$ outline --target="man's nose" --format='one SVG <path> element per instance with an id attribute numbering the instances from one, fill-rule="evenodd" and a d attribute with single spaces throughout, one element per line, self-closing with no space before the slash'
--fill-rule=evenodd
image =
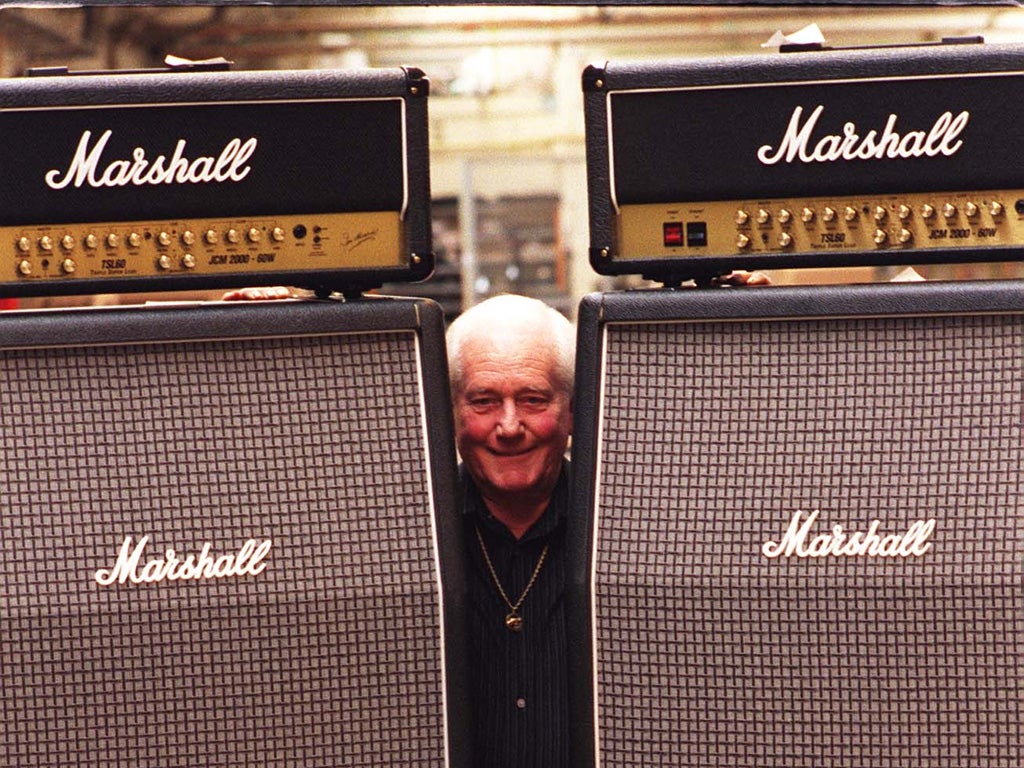
<path id="1" fill-rule="evenodd" d="M 514 401 L 507 401 L 503 403 L 497 426 L 498 434 L 502 436 L 512 436 L 518 433 L 522 430 L 522 423 L 519 417 L 518 410 Z"/>

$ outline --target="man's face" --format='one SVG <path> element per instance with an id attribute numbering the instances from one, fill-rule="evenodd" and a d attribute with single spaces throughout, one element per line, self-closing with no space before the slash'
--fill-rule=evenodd
<path id="1" fill-rule="evenodd" d="M 572 427 L 571 402 L 558 383 L 555 373 L 555 354 L 550 346 L 539 344 L 537 337 L 520 335 L 500 339 L 469 339 L 463 347 L 462 388 L 455 395 L 454 409 L 457 443 L 463 462 L 487 499 L 521 499 L 528 502 L 544 501 L 554 488 Z"/>

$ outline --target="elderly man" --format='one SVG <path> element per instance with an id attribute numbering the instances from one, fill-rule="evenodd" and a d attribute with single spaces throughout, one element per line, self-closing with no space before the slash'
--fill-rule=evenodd
<path id="1" fill-rule="evenodd" d="M 537 768 L 569 764 L 566 646 L 563 597 L 565 579 L 564 524 L 568 501 L 568 465 L 564 456 L 571 431 L 575 333 L 567 319 L 538 300 L 508 295 L 487 300 L 462 314 L 449 328 L 447 339 L 457 444 L 463 464 L 462 476 L 469 561 L 470 641 L 476 763 L 481 768 Z"/>

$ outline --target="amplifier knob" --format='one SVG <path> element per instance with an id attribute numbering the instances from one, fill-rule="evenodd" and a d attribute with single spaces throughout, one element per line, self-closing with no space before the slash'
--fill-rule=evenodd
<path id="1" fill-rule="evenodd" d="M 216 244 L 218 240 L 217 232 L 212 229 L 208 229 L 204 234 L 204 240 L 209 244 Z"/>
<path id="2" fill-rule="evenodd" d="M 21 260 L 18 265 L 18 270 L 21 275 L 27 276 L 32 273 L 32 267 L 31 263 L 27 260 Z"/>
<path id="3" fill-rule="evenodd" d="M 84 244 L 87 249 L 94 249 L 98 247 L 100 242 L 99 238 L 95 234 L 91 233 L 86 235 L 84 239 Z"/>
<path id="4" fill-rule="evenodd" d="M 119 244 L 119 236 L 115 233 L 109 233 L 106 237 L 106 245 L 110 248 L 117 248 Z"/>
<path id="5" fill-rule="evenodd" d="M 965 204 L 964 209 L 965 215 L 969 218 L 974 218 L 978 216 L 979 210 L 978 206 L 974 202 L 969 202 Z"/>
<path id="6" fill-rule="evenodd" d="M 935 215 L 935 209 L 932 205 L 928 204 L 923 204 L 921 210 L 921 215 L 923 219 L 928 220 L 932 219 Z"/>
<path id="7" fill-rule="evenodd" d="M 129 246 L 134 247 L 139 247 L 142 242 L 142 237 L 138 232 L 133 232 L 128 235 L 127 240 Z"/>
<path id="8" fill-rule="evenodd" d="M 252 243 L 258 243 L 261 238 L 261 233 L 259 229 L 255 227 L 251 227 L 247 232 L 246 236 L 248 241 Z"/>
<path id="9" fill-rule="evenodd" d="M 173 264 L 171 258 L 167 254 L 163 254 L 157 259 L 157 264 L 160 269 L 166 270 L 170 270 Z"/>
<path id="10" fill-rule="evenodd" d="M 810 223 L 814 221 L 815 217 L 815 211 L 808 207 L 804 207 L 801 212 L 801 220 L 805 223 Z"/>
<path id="11" fill-rule="evenodd" d="M 875 221 L 880 223 L 885 221 L 887 219 L 888 213 L 887 209 L 883 206 L 875 206 L 873 213 L 873 217 Z"/>
<path id="12" fill-rule="evenodd" d="M 780 223 L 785 224 L 789 223 L 792 218 L 792 213 L 787 209 L 781 209 L 777 215 L 777 219 Z"/>
<path id="13" fill-rule="evenodd" d="M 844 217 L 845 221 L 850 222 L 855 221 L 858 217 L 858 213 L 857 209 L 851 206 L 846 206 L 844 210 Z"/>
<path id="14" fill-rule="evenodd" d="M 51 251 L 53 247 L 53 241 L 51 237 L 43 235 L 39 240 L 39 247 L 44 251 Z"/>
<path id="15" fill-rule="evenodd" d="M 1003 215 L 1004 211 L 1004 206 L 1000 202 L 996 201 L 989 202 L 988 208 L 989 214 L 994 217 L 998 217 Z"/>
<path id="16" fill-rule="evenodd" d="M 793 239 L 791 235 L 787 232 L 782 232 L 778 238 L 778 244 L 783 248 L 787 248 L 791 246 Z"/>
<path id="17" fill-rule="evenodd" d="M 172 242 L 172 237 L 169 233 L 165 231 L 161 231 L 157 236 L 157 242 L 162 246 L 169 246 Z"/>
<path id="18" fill-rule="evenodd" d="M 30 252 L 31 246 L 31 241 L 26 237 L 22 237 L 17 240 L 16 246 L 18 250 L 24 253 Z"/>
<path id="19" fill-rule="evenodd" d="M 944 218 L 949 219 L 955 218 L 957 214 L 957 210 L 956 206 L 950 203 L 945 203 L 942 208 L 942 214 Z"/>
<path id="20" fill-rule="evenodd" d="M 740 209 L 735 212 L 734 218 L 734 222 L 738 225 L 742 225 L 746 224 L 749 220 L 749 216 L 748 212 L 742 209 Z"/>
<path id="21" fill-rule="evenodd" d="M 747 249 L 750 245 L 750 238 L 746 235 L 741 233 L 737 236 L 736 243 L 737 248 L 742 249 Z"/>
<path id="22" fill-rule="evenodd" d="M 182 265 L 188 269 L 193 269 L 196 265 L 196 260 L 194 256 L 190 253 L 185 253 L 182 258 Z"/>
<path id="23" fill-rule="evenodd" d="M 822 217 L 823 221 L 827 222 L 831 222 L 835 220 L 836 216 L 836 212 L 833 208 L 829 207 L 825 207 L 822 213 Z"/>
<path id="24" fill-rule="evenodd" d="M 756 220 L 758 224 L 766 224 L 770 222 L 772 217 L 770 211 L 762 208 L 757 211 Z"/>
<path id="25" fill-rule="evenodd" d="M 888 235 L 886 231 L 881 229 L 876 229 L 874 233 L 873 238 L 875 244 L 880 246 L 885 244 L 888 239 Z"/>
<path id="26" fill-rule="evenodd" d="M 276 242 L 280 242 L 284 241 L 285 237 L 285 232 L 283 228 L 279 227 L 274 227 L 271 233 L 272 239 Z"/>
<path id="27" fill-rule="evenodd" d="M 70 251 L 74 249 L 75 245 L 75 240 L 73 236 L 68 234 L 63 236 L 61 240 L 61 247 L 66 251 Z"/>
<path id="28" fill-rule="evenodd" d="M 190 230 L 184 230 L 181 235 L 181 241 L 184 245 L 189 246 L 195 244 L 196 238 L 195 233 Z"/>
<path id="29" fill-rule="evenodd" d="M 231 227 L 226 234 L 226 239 L 228 243 L 236 244 L 240 241 L 241 237 L 239 231 Z"/>
<path id="30" fill-rule="evenodd" d="M 900 228 L 898 235 L 898 241 L 902 244 L 906 244 L 910 243 L 913 239 L 913 233 L 911 230 L 904 228 Z"/>
<path id="31" fill-rule="evenodd" d="M 912 216 L 912 208 L 902 203 L 898 208 L 898 216 L 901 221 L 908 221 Z"/>
<path id="32" fill-rule="evenodd" d="M 61 269 L 64 273 L 69 274 L 73 274 L 76 270 L 77 266 L 74 260 L 70 258 L 65 258 L 61 263 Z"/>

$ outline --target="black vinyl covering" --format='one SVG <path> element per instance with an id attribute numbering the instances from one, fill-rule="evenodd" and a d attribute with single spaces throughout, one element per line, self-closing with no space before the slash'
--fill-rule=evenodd
<path id="1" fill-rule="evenodd" d="M 423 280 L 433 271 L 427 116 L 428 81 L 420 69 L 393 69 L 245 72 L 163 72 L 48 75 L 0 80 L 0 126 L 6 182 L 0 192 L 0 224 L 14 226 L 171 220 L 205 217 L 238 218 L 296 214 L 394 212 L 401 215 L 407 254 L 394 254 L 397 262 L 416 253 L 407 266 L 375 270 L 338 270 L 301 278 L 305 287 L 372 288 L 386 281 Z M 297 276 L 261 271 L 258 276 L 173 275 L 166 278 L 110 278 L 31 286 L 49 292 L 107 292 L 277 284 L 298 285 Z M 167 170 L 179 155 L 215 160 L 205 170 L 238 176 L 228 183 L 164 181 L 156 166 Z M 106 169 L 132 168 L 137 158 L 144 158 L 143 183 L 104 183 Z M 94 158 L 91 176 L 72 160 Z"/>
<path id="2" fill-rule="evenodd" d="M 740 268 L 1008 260 L 1019 258 L 1017 247 L 916 249 L 841 253 L 738 253 L 734 257 L 638 258 L 617 262 L 614 223 L 617 205 L 700 202 L 734 199 L 796 199 L 832 195 L 874 195 L 982 189 L 1017 189 L 1023 186 L 1018 148 L 1005 129 L 1015 122 L 1015 105 L 1024 86 L 1024 46 L 972 42 L 845 49 L 816 49 L 758 55 L 658 62 L 618 63 L 590 67 L 583 73 L 592 267 L 601 274 L 641 274 L 668 282 Z M 846 130 L 881 132 L 891 115 L 896 117 L 896 130 L 928 130 L 943 112 L 971 115 L 955 155 L 862 162 L 759 162 L 758 153 L 763 146 L 777 151 L 795 109 L 803 110 L 801 125 L 809 123 L 815 106 L 824 109 L 815 122 L 811 144 L 823 135 L 844 136 Z"/>
<path id="3" fill-rule="evenodd" d="M 442 311 L 433 301 L 381 298 L 352 301 L 286 301 L 6 312 L 0 320 L 0 417 L 5 435 L 1 590 L 4 594 L 5 626 L 0 677 L 6 720 L 0 755 L 6 765 L 100 766 L 116 757 L 127 762 L 338 765 L 419 765 L 472 768 L 466 700 L 464 567 Z M 206 541 L 217 556 L 236 551 L 247 538 L 272 542 L 262 569 L 216 578 L 162 578 L 152 560 L 197 554 Z M 113 565 L 122 540 L 139 547 L 146 536 L 150 543 L 134 570 Z"/>
<path id="4" fill-rule="evenodd" d="M 572 656 L 574 751 L 580 768 L 659 764 L 688 768 L 750 764 L 777 766 L 1015 765 L 1022 758 L 1019 674 L 1024 538 L 1020 515 L 1020 416 L 1024 354 L 1024 283 L 1010 281 L 757 289 L 683 289 L 592 294 L 580 305 L 573 447 L 574 482 L 570 521 L 570 645 L 579 651 Z M 937 520 L 934 538 L 921 558 L 813 557 L 761 558 L 761 543 L 779 538 L 798 504 L 835 524 L 896 526 L 927 516 Z"/>

